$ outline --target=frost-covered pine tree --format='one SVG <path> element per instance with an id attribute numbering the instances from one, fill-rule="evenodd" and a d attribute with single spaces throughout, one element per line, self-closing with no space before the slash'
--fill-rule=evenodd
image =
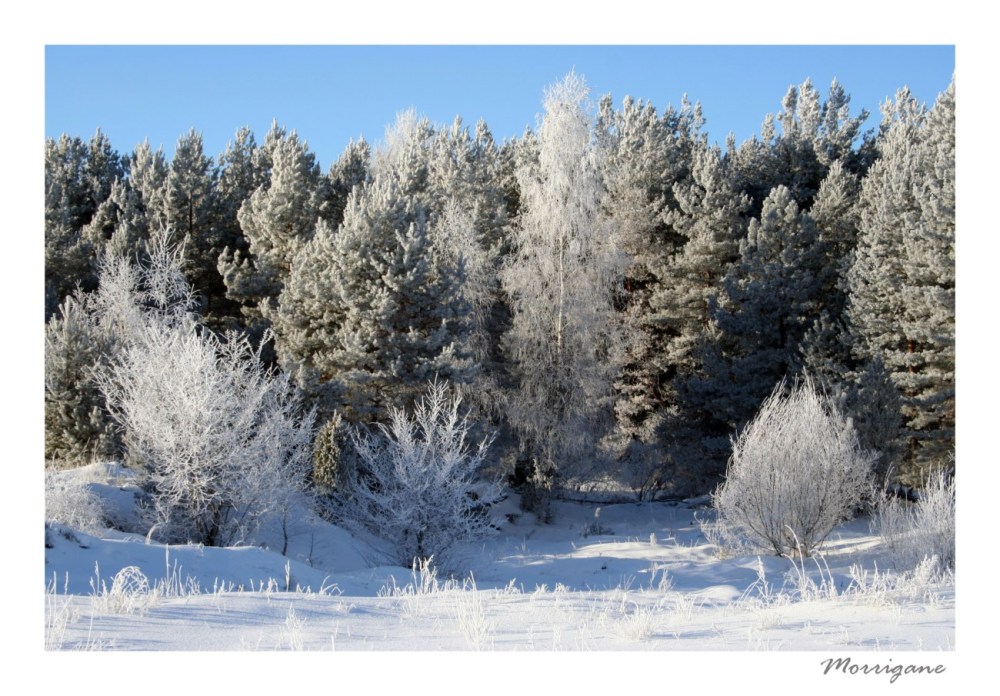
<path id="1" fill-rule="evenodd" d="M 800 348 L 802 366 L 830 394 L 842 392 L 849 387 L 850 375 L 859 366 L 852 356 L 853 335 L 845 324 L 845 311 L 847 285 L 846 276 L 857 242 L 858 198 L 859 180 L 837 161 L 830 167 L 828 175 L 822 182 L 809 213 L 815 224 L 825 261 L 820 271 L 820 290 L 817 307 L 818 315 L 806 333 Z"/>
<path id="2" fill-rule="evenodd" d="M 954 146 L 954 81 L 928 112 L 905 89 L 897 93 L 896 100 L 883 106 L 883 123 L 878 143 L 879 157 L 862 183 L 858 246 L 848 275 L 849 295 L 847 313 L 853 330 L 860 336 L 855 349 L 860 360 L 882 358 L 902 396 L 905 446 L 900 474 L 905 481 L 918 483 L 931 467 L 944 465 L 954 444 L 955 386 Z"/>
<path id="3" fill-rule="evenodd" d="M 150 225 L 145 206 L 140 193 L 129 184 L 127 180 L 115 180 L 110 195 L 98 208 L 92 220 L 83 228 L 81 235 L 92 247 L 98 258 L 112 250 L 134 257 L 144 255 L 150 235 Z"/>
<path id="4" fill-rule="evenodd" d="M 452 125 L 436 132 L 428 147 L 427 188 L 423 198 L 426 202 L 432 235 L 436 244 L 455 251 L 462 261 L 465 274 L 461 292 L 471 311 L 467 350 L 479 366 L 474 388 L 468 390 L 467 403 L 481 415 L 497 416 L 502 410 L 503 397 L 502 386 L 507 380 L 500 345 L 509 311 L 500 292 L 497 274 L 505 246 L 509 221 L 499 165 L 499 153 L 485 121 L 478 122 L 473 133 L 457 117 Z"/>
<path id="5" fill-rule="evenodd" d="M 662 338 L 655 358 L 658 374 L 663 376 L 659 388 L 664 410 L 660 435 L 664 440 L 669 459 L 670 483 L 675 489 L 690 492 L 701 485 L 707 462 L 717 461 L 721 454 L 712 449 L 706 451 L 703 436 L 708 433 L 722 434 L 713 412 L 685 385 L 704 376 L 703 354 L 705 346 L 717 337 L 713 332 L 713 301 L 721 291 L 727 274 L 740 257 L 740 244 L 746 233 L 745 214 L 750 205 L 749 198 L 735 189 L 719 150 L 702 143 L 693 152 L 690 179 L 673 186 L 674 203 L 664 214 L 674 230 L 686 240 L 678 253 L 665 259 L 657 270 L 658 283 L 650 301 L 649 322 L 657 326 Z"/>
<path id="6" fill-rule="evenodd" d="M 502 286 L 510 299 L 513 315 L 504 343 L 518 384 L 510 396 L 509 419 L 535 463 L 537 475 L 550 478 L 558 472 L 566 478 L 591 476 L 597 445 L 611 423 L 612 385 L 620 366 L 622 324 L 613 304 L 620 285 L 624 261 L 599 210 L 604 192 L 597 151 L 593 145 L 586 84 L 580 76 L 572 73 L 546 90 L 544 101 L 545 112 L 537 132 L 537 160 L 525 157 L 518 170 L 521 215 L 512 237 L 512 252 L 501 273 Z"/>
<path id="7" fill-rule="evenodd" d="M 167 224 L 166 181 L 170 171 L 161 147 L 153 151 L 147 139 L 135 147 L 135 149 L 129 159 L 128 172 L 128 179 L 130 187 L 139 193 L 151 230 L 163 229 Z"/>
<path id="8" fill-rule="evenodd" d="M 764 200 L 775 186 L 786 186 L 801 209 L 808 210 L 828 169 L 836 161 L 841 159 L 852 173 L 862 173 L 867 160 L 854 147 L 860 135 L 860 127 L 869 115 L 864 111 L 854 117 L 850 117 L 850 98 L 837 80 L 832 81 L 825 103 L 809 79 L 798 86 L 791 86 L 782 101 L 781 111 L 776 115 L 768 113 L 761 127 L 760 140 L 755 137 L 736 148 L 734 143 L 731 150 L 734 169 L 738 174 L 742 190 L 751 196 L 754 215 L 758 212 Z"/>
<path id="9" fill-rule="evenodd" d="M 275 319 L 278 352 L 283 369 L 292 373 L 307 392 L 324 399 L 326 406 L 342 409 L 351 421 L 383 418 L 390 405 L 409 404 L 418 390 L 435 376 L 458 383 L 468 382 L 475 370 L 465 350 L 468 328 L 468 307 L 461 294 L 464 271 L 460 260 L 456 263 L 454 251 L 433 243 L 423 208 L 411 196 L 404 194 L 393 176 L 377 176 L 369 186 L 355 188 L 348 201 L 342 226 L 335 231 L 323 220 L 317 227 L 316 233 L 295 258 Z"/>
<path id="10" fill-rule="evenodd" d="M 427 197 L 429 181 L 429 151 L 435 135 L 434 127 L 426 117 L 419 116 L 414 108 L 410 108 L 399 113 L 393 123 L 387 127 L 382 141 L 373 154 L 372 161 L 372 176 L 383 178 L 393 177 L 404 195 L 417 196 L 421 197 L 420 203 L 425 209 L 431 206 Z"/>
<path id="11" fill-rule="evenodd" d="M 212 257 L 210 261 L 215 267 L 216 288 L 222 290 L 211 297 L 212 313 L 210 320 L 216 329 L 245 329 L 244 319 L 239 302 L 230 296 L 223 275 L 226 267 L 219 263 L 220 258 L 230 258 L 237 251 L 244 256 L 248 250 L 248 244 L 241 227 L 238 216 L 241 207 L 257 189 L 268 182 L 268 173 L 262 169 L 260 151 L 250 127 L 241 127 L 227 144 L 225 150 L 217 157 L 217 164 L 213 172 L 213 200 L 211 222 Z"/>
<path id="12" fill-rule="evenodd" d="M 450 263 L 463 265 L 465 279 L 461 285 L 461 294 L 471 311 L 464 345 L 455 346 L 459 353 L 472 355 L 479 367 L 474 388 L 467 391 L 467 403 L 481 414 L 495 414 L 502 397 L 499 384 L 503 381 L 501 357 L 497 348 L 506 315 L 498 289 L 496 273 L 507 224 L 507 207 L 499 173 L 499 153 L 484 122 L 478 123 L 473 134 L 458 116 L 450 126 L 437 128 L 411 109 L 400 113 L 375 151 L 371 167 L 372 176 L 379 179 L 392 179 L 402 195 L 410 196 L 423 213 L 432 244 L 452 257 Z"/>
<path id="13" fill-rule="evenodd" d="M 114 457 L 119 443 L 117 429 L 108 411 L 94 371 L 111 359 L 113 340 L 88 311 L 86 297 L 71 295 L 64 300 L 57 314 L 45 326 L 45 456 L 47 461 L 62 465 L 83 465 L 99 459 Z"/>
<path id="14" fill-rule="evenodd" d="M 690 397 L 731 433 L 743 427 L 775 384 L 797 369 L 798 348 L 806 331 L 814 320 L 818 300 L 820 271 L 824 260 L 815 227 L 807 213 L 801 213 L 788 188 L 779 185 L 765 201 L 760 219 L 751 220 L 747 237 L 740 245 L 740 260 L 731 267 L 713 312 L 713 330 L 719 332 L 707 342 L 703 361 L 705 375 L 689 381 L 685 385 Z M 722 433 L 712 428 L 706 436 L 710 444 L 716 442 Z M 724 457 L 714 464 L 722 465 Z"/>
<path id="15" fill-rule="evenodd" d="M 370 180 L 371 156 L 371 147 L 363 138 L 356 141 L 351 140 L 339 159 L 331 166 L 327 176 L 329 183 L 330 200 L 329 209 L 325 216 L 331 227 L 335 229 L 342 223 L 348 197 L 356 186 L 362 186 Z"/>
<path id="16" fill-rule="evenodd" d="M 45 314 L 47 320 L 56 312 L 61 301 L 80 284 L 86 290 L 92 290 L 96 285 L 96 254 L 92 244 L 82 236 L 82 228 L 92 220 L 99 207 L 110 195 L 114 181 L 125 176 L 120 156 L 112 149 L 108 137 L 98 130 L 88 143 L 64 134 L 57 140 L 47 139 L 45 146 L 45 285 L 46 291 Z"/>
<path id="17" fill-rule="evenodd" d="M 662 326 L 652 320 L 651 298 L 663 289 L 660 271 L 685 240 L 665 218 L 665 212 L 675 204 L 673 187 L 689 179 L 693 150 L 698 146 L 703 122 L 699 105 L 691 105 L 685 98 L 679 111 L 670 106 L 661 116 L 648 102 L 643 104 L 626 96 L 619 111 L 612 108 L 610 95 L 599 103 L 595 137 L 602 152 L 602 176 L 607 190 L 601 209 L 628 259 L 618 305 L 629 334 L 622 371 L 614 383 L 616 428 L 608 443 L 617 451 L 623 480 L 640 491 L 655 485 L 662 453 L 657 436 L 663 413 L 662 372 L 658 357 L 665 339 Z"/>
<path id="18" fill-rule="evenodd" d="M 201 313 L 212 325 L 216 324 L 225 304 L 225 286 L 215 261 L 224 248 L 216 223 L 214 166 L 211 158 L 204 154 L 202 134 L 192 129 L 178 139 L 165 184 L 165 203 L 167 223 L 178 238 L 183 240 L 187 250 L 185 272 L 199 299 Z"/>
<path id="19" fill-rule="evenodd" d="M 320 170 L 313 154 L 295 132 L 286 133 L 274 125 L 259 153 L 258 166 L 270 175 L 240 207 L 238 218 L 248 245 L 248 250 L 226 249 L 219 258 L 219 270 L 223 273 L 229 299 L 239 302 L 253 332 L 258 335 L 270 322 L 270 315 L 276 307 L 278 297 L 290 272 L 292 258 L 312 237 L 319 216 L 321 201 Z"/>

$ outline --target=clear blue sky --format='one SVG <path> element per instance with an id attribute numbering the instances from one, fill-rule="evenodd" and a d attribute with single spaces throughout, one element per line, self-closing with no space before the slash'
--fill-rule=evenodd
<path id="1" fill-rule="evenodd" d="M 483 117 L 498 140 L 521 134 L 540 112 L 543 89 L 573 69 L 585 76 L 595 99 L 610 92 L 618 106 L 625 95 L 652 102 L 658 109 L 679 104 L 683 95 L 702 103 L 710 139 L 723 143 L 731 130 L 740 142 L 756 133 L 766 113 L 778 111 L 787 88 L 810 78 L 823 95 L 835 76 L 847 88 L 855 115 L 864 107 L 872 114 L 866 127 L 877 127 L 879 104 L 907 84 L 919 100 L 931 103 L 948 84 L 956 66 L 953 46 L 116 46 L 48 46 L 45 50 L 45 135 L 52 138 L 64 133 L 87 138 L 100 126 L 120 152 L 128 152 L 145 137 L 171 157 L 178 136 L 193 128 L 203 133 L 207 154 L 217 157 L 239 127 L 249 125 L 260 143 L 273 118 L 307 140 L 325 170 L 338 157 L 349 140 L 360 135 L 376 143 L 399 111 L 412 107 L 436 123 L 450 123 L 457 114 L 470 126 Z"/>

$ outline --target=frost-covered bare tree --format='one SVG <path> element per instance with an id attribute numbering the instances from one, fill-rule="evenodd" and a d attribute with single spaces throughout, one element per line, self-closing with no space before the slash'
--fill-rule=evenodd
<path id="1" fill-rule="evenodd" d="M 346 477 L 337 493 L 340 506 L 336 514 L 347 526 L 360 527 L 389 542 L 393 561 L 408 567 L 415 559 L 425 560 L 433 556 L 441 562 L 457 543 L 476 540 L 492 534 L 495 529 L 490 509 L 504 495 L 497 482 L 482 479 L 481 470 L 491 440 L 487 438 L 473 446 L 469 441 L 470 421 L 461 412 L 461 398 L 451 393 L 446 383 L 434 381 L 415 405 L 412 413 L 392 407 L 388 424 L 380 426 L 378 433 L 355 433 L 353 440 L 358 456 L 358 466 L 352 477 Z"/>
<path id="2" fill-rule="evenodd" d="M 172 541 L 190 541 L 219 547 L 249 541 L 262 518 L 292 494 L 309 468 L 311 449 L 311 415 L 301 416 L 298 400 L 288 378 L 266 372 L 258 354 L 245 339 L 231 334 L 226 342 L 195 330 L 152 323 L 144 327 L 137 340 L 123 351 L 105 385 L 107 398 L 115 416 L 124 429 L 131 457 L 142 462 L 152 487 L 158 537 Z"/>
<path id="3" fill-rule="evenodd" d="M 151 488 L 157 536 L 170 541 L 192 541 L 214 546 L 248 541 L 262 518 L 296 492 L 310 463 L 313 414 L 303 412 L 289 377 L 267 371 L 260 360 L 260 348 L 254 349 L 245 337 L 231 334 L 221 339 L 204 329 L 188 310 L 192 300 L 181 271 L 179 256 L 167 250 L 165 236 L 154 240 L 149 267 L 136 268 L 123 259 L 106 264 L 102 277 L 103 301 L 94 305 L 109 325 L 117 327 L 121 346 L 99 380 L 110 411 L 122 428 L 131 459 L 140 465 Z"/>
<path id="4" fill-rule="evenodd" d="M 712 498 L 723 527 L 739 534 L 756 547 L 772 550 L 777 555 L 810 554 L 835 526 L 849 518 L 869 491 L 873 455 L 860 447 L 854 432 L 831 400 L 819 392 L 808 378 L 789 387 L 783 380 L 762 404 L 757 414 L 735 440 L 725 480 Z"/>
<path id="5" fill-rule="evenodd" d="M 502 286 L 510 299 L 513 315 L 504 343 L 518 383 L 510 399 L 509 419 L 535 461 L 536 472 L 549 477 L 557 472 L 570 477 L 581 474 L 595 454 L 596 444 L 611 422 L 612 384 L 620 365 L 622 324 L 613 304 L 625 263 L 612 237 L 612 229 L 599 216 L 603 191 L 597 149 L 593 146 L 586 83 L 573 72 L 545 91 L 545 112 L 537 132 L 537 158 L 522 158 L 517 174 L 520 191 L 521 217 L 513 233 L 512 252 L 501 273 Z"/>

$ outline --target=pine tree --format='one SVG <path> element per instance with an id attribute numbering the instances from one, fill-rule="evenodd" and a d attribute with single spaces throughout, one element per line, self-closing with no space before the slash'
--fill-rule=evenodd
<path id="1" fill-rule="evenodd" d="M 164 198 L 167 222 L 176 237 L 183 240 L 187 249 L 188 266 L 185 270 L 190 284 L 199 296 L 200 313 L 209 325 L 218 326 L 220 310 L 225 310 L 225 287 L 215 261 L 224 248 L 216 225 L 214 168 L 212 159 L 204 154 L 202 134 L 192 130 L 178 139 L 165 184 Z"/>
<path id="2" fill-rule="evenodd" d="M 509 310 L 500 292 L 497 275 L 505 246 L 509 222 L 499 166 L 499 154 L 485 121 L 478 122 L 473 134 L 457 117 L 451 127 L 439 129 L 429 143 L 427 150 L 427 185 L 422 199 L 426 202 L 431 231 L 437 245 L 456 251 L 463 261 L 465 279 L 460 292 L 471 309 L 468 344 L 462 349 L 472 354 L 479 367 L 474 388 L 468 390 L 468 404 L 482 416 L 498 416 L 504 400 L 502 390 L 507 380 L 506 367 L 499 347 L 502 335 L 508 324 Z"/>
<path id="3" fill-rule="evenodd" d="M 241 127 L 219 156 L 212 176 L 214 181 L 211 212 L 212 239 L 211 262 L 215 268 L 213 280 L 216 291 L 211 299 L 212 313 L 207 319 L 216 329 L 241 330 L 246 328 L 240 303 L 231 297 L 225 284 L 225 263 L 220 263 L 220 259 L 231 259 L 236 251 L 245 256 L 248 252 L 248 243 L 241 228 L 238 216 L 240 209 L 258 187 L 265 185 L 268 180 L 267 172 L 262 170 L 260 151 L 250 127 Z"/>
<path id="4" fill-rule="evenodd" d="M 706 462 L 716 461 L 721 454 L 713 450 L 705 451 L 701 434 L 720 431 L 720 424 L 684 384 L 704 377 L 703 350 L 715 337 L 713 330 L 713 301 L 722 290 L 724 280 L 731 268 L 740 258 L 740 243 L 746 234 L 745 214 L 750 205 L 749 198 L 735 189 L 718 149 L 702 144 L 694 150 L 690 180 L 675 184 L 673 191 L 675 203 L 665 214 L 667 221 L 686 241 L 679 253 L 666 258 L 657 270 L 658 283 L 650 301 L 650 313 L 647 321 L 656 326 L 662 337 L 655 357 L 657 372 L 662 376 L 659 388 L 663 411 L 659 436 L 665 440 L 670 466 L 670 483 L 676 490 L 691 493 L 702 485 Z"/>
<path id="5" fill-rule="evenodd" d="M 99 129 L 88 143 L 64 134 L 57 140 L 47 140 L 45 146 L 45 264 L 46 291 L 45 314 L 47 320 L 55 313 L 60 303 L 79 285 L 89 291 L 96 286 L 96 255 L 93 245 L 82 236 L 83 227 L 91 222 L 100 205 L 110 196 L 114 180 L 125 177 L 121 159 L 106 137 Z"/>
<path id="6" fill-rule="evenodd" d="M 765 201 L 760 218 L 751 221 L 747 237 L 740 245 L 740 260 L 732 266 L 724 282 L 724 290 L 713 304 L 713 323 L 717 336 L 709 334 L 703 357 L 704 376 L 686 382 L 687 395 L 716 426 L 707 428 L 705 448 L 717 457 L 709 466 L 722 467 L 725 451 L 719 451 L 720 438 L 742 429 L 775 384 L 796 371 L 799 348 L 806 331 L 816 318 L 823 258 L 812 218 L 800 211 L 787 188 L 779 185 Z"/>
<path id="7" fill-rule="evenodd" d="M 854 331 L 861 337 L 855 348 L 860 360 L 882 359 L 901 393 L 906 446 L 899 475 L 907 482 L 918 482 L 930 467 L 944 465 L 954 444 L 954 288 L 954 81 L 928 113 L 905 89 L 897 93 L 896 100 L 883 106 L 883 122 L 878 145 L 879 157 L 862 183 L 858 246 L 848 277 L 850 294 L 846 311 Z"/>
<path id="8" fill-rule="evenodd" d="M 854 338 L 845 324 L 845 311 L 847 285 L 846 276 L 857 242 L 858 198 L 859 184 L 857 177 L 850 173 L 838 161 L 833 163 L 821 185 L 809 213 L 815 223 L 825 262 L 820 270 L 820 290 L 817 307 L 818 316 L 807 332 L 800 348 L 802 367 L 829 393 L 841 392 L 848 387 L 850 373 L 855 372 L 859 366 L 851 356 Z"/>
<path id="9" fill-rule="evenodd" d="M 166 183 L 170 168 L 160 147 L 154 152 L 146 139 L 136 147 L 129 160 L 129 186 L 139 193 L 151 231 L 167 227 Z"/>
<path id="10" fill-rule="evenodd" d="M 132 258 L 144 256 L 150 235 L 150 225 L 140 192 L 129 185 L 127 180 L 116 180 L 112 186 L 110 195 L 98 208 L 93 218 L 81 231 L 81 236 L 90 244 L 98 258 L 107 253 L 121 253 Z"/>
<path id="11" fill-rule="evenodd" d="M 500 386 L 505 380 L 504 367 L 497 347 L 508 314 L 498 290 L 496 275 L 508 223 L 506 202 L 499 174 L 499 153 L 484 122 L 477 123 L 474 135 L 457 117 L 451 126 L 435 129 L 428 120 L 410 110 L 400 113 L 373 157 L 372 171 L 377 178 L 391 178 L 404 196 L 409 196 L 423 210 L 432 244 L 452 257 L 451 263 L 461 263 L 464 269 L 461 295 L 471 309 L 470 322 L 464 333 L 466 344 L 456 347 L 460 353 L 473 355 L 477 366 L 475 387 L 468 391 L 468 403 L 483 416 L 495 415 L 502 400 Z"/>
<path id="12" fill-rule="evenodd" d="M 518 384 L 511 398 L 509 418 L 536 462 L 536 474 L 549 478 L 557 472 L 570 478 L 584 474 L 582 457 L 596 455 L 596 446 L 611 422 L 611 386 L 619 368 L 621 348 L 620 320 L 614 302 L 624 263 L 599 212 L 603 191 L 597 152 L 591 144 L 591 120 L 586 108 L 587 88 L 582 78 L 573 73 L 547 90 L 544 98 L 545 113 L 537 134 L 537 163 L 526 157 L 517 171 L 521 210 L 520 223 L 513 232 L 513 251 L 501 274 L 502 286 L 510 298 L 513 311 L 511 327 L 504 342 Z"/>
<path id="13" fill-rule="evenodd" d="M 259 171 L 266 172 L 264 181 L 242 205 L 237 217 L 249 248 L 245 252 L 238 249 L 225 249 L 219 260 L 229 298 L 240 303 L 252 331 L 258 335 L 268 326 L 278 298 L 290 271 L 292 258 L 312 237 L 320 212 L 320 170 L 307 146 L 294 132 L 287 134 L 275 125 L 269 133 L 264 146 L 258 151 L 257 164 Z"/>
<path id="14" fill-rule="evenodd" d="M 662 453 L 657 437 L 663 414 L 662 371 L 657 358 L 665 337 L 661 326 L 652 320 L 651 301 L 663 289 L 659 271 L 685 241 L 664 215 L 675 203 L 673 187 L 689 179 L 693 152 L 699 145 L 702 122 L 700 106 L 689 104 L 685 98 L 679 111 L 669 107 L 662 116 L 648 103 L 642 104 L 626 97 L 619 111 L 613 110 L 610 95 L 600 100 L 595 135 L 602 153 L 602 173 L 607 191 L 601 207 L 628 261 L 618 306 L 629 334 L 623 368 L 614 385 L 616 428 L 609 444 L 619 451 L 620 473 L 632 487 L 641 490 L 655 484 Z"/>
<path id="15" fill-rule="evenodd" d="M 86 298 L 70 295 L 60 307 L 58 314 L 47 323 L 45 329 L 45 456 L 47 461 L 77 465 L 88 464 L 95 460 L 113 457 L 119 444 L 117 432 L 95 376 L 95 369 L 106 365 L 111 355 L 113 343 L 108 335 L 86 309 Z"/>
<path id="16" fill-rule="evenodd" d="M 850 115 L 850 98 L 837 80 L 832 81 L 826 102 L 822 102 L 819 93 L 808 79 L 799 86 L 791 86 L 782 101 L 782 110 L 776 115 L 769 114 L 762 125 L 760 139 L 752 138 L 738 148 L 732 147 L 733 166 L 739 174 L 742 190 L 752 197 L 752 214 L 758 214 L 763 201 L 775 186 L 786 186 L 801 209 L 808 210 L 830 166 L 840 159 L 853 174 L 863 173 L 866 162 L 865 154 L 853 149 L 860 135 L 860 128 L 868 115 L 865 110 L 853 119 Z"/>
<path id="17" fill-rule="evenodd" d="M 331 199 L 329 212 L 326 218 L 332 228 L 336 229 L 342 222 L 348 198 L 356 186 L 362 186 L 368 182 L 370 177 L 371 155 L 371 149 L 369 145 L 363 138 L 356 142 L 352 140 L 345 149 L 340 158 L 331 167 L 327 175 Z"/>
<path id="18" fill-rule="evenodd" d="M 354 422 L 382 418 L 390 405 L 406 404 L 435 376 L 458 383 L 468 382 L 475 369 L 462 349 L 466 342 L 468 305 L 462 300 L 463 267 L 454 261 L 454 252 L 433 243 L 423 209 L 391 176 L 377 176 L 370 186 L 355 188 L 349 199 L 342 226 L 335 231 L 323 220 L 317 227 L 316 233 L 295 258 L 276 316 L 277 349 L 283 368 L 293 374 L 306 391 L 325 402 L 325 410 L 338 409 Z"/>

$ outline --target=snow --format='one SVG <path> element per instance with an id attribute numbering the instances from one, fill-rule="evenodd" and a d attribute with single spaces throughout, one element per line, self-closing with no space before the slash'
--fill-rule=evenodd
<path id="1" fill-rule="evenodd" d="M 815 559 L 792 560 L 763 556 L 723 558 L 703 538 L 696 519 L 707 511 L 684 503 L 602 504 L 599 513 L 601 534 L 589 536 L 597 505 L 571 502 L 554 502 L 554 522 L 545 526 L 519 510 L 514 496 L 503 503 L 506 521 L 497 537 L 462 548 L 452 561 L 459 573 L 431 566 L 422 571 L 380 564 L 377 540 L 361 538 L 306 514 L 289 531 L 287 556 L 280 555 L 281 538 L 274 529 L 271 547 L 213 548 L 191 545 L 162 545 L 135 535 L 111 532 L 95 536 L 53 524 L 46 532 L 45 564 L 47 648 L 64 650 L 141 651 L 157 650 L 238 651 L 314 650 L 319 651 L 820 651 L 824 655 L 858 651 L 951 651 L 955 649 L 955 583 L 908 579 L 891 588 L 856 590 L 861 568 L 872 578 L 885 578 L 891 564 L 863 518 L 838 527 Z M 131 565 L 142 571 L 150 589 L 133 605 L 115 601 L 114 576 Z M 815 583 L 805 591 L 798 580 L 803 571 Z M 123 496 L 105 495 L 105 505 Z"/>

